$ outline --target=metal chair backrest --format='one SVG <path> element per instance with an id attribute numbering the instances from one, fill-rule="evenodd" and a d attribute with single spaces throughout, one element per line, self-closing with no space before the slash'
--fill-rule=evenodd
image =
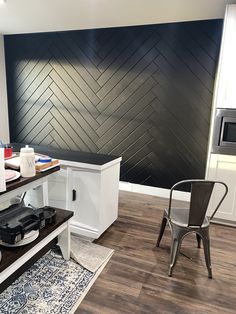
<path id="1" fill-rule="evenodd" d="M 179 182 L 172 186 L 170 193 L 168 216 L 170 217 L 172 198 L 173 191 L 179 186 L 188 184 L 191 188 L 190 192 L 191 194 L 190 200 L 189 213 L 188 226 L 200 226 L 203 224 L 206 214 L 208 206 L 215 184 L 223 185 L 226 191 L 223 193 L 221 198 L 211 216 L 210 220 L 212 219 L 226 196 L 228 192 L 228 188 L 226 184 L 220 181 L 198 180 L 184 180 Z"/>

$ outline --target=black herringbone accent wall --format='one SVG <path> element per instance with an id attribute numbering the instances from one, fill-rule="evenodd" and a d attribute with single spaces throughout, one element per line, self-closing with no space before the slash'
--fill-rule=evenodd
<path id="1" fill-rule="evenodd" d="M 222 20 L 205 21 L 107 29 L 5 36 L 11 141 L 47 145 L 68 149 L 95 152 L 122 156 L 121 180 L 160 187 L 169 187 L 178 180 L 189 178 L 203 178 L 205 169 L 212 95 L 221 35 Z"/>

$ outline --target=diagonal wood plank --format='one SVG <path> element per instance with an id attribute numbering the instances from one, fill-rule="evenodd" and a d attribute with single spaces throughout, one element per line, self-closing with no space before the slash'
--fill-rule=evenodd
<path id="1" fill-rule="evenodd" d="M 211 20 L 153 25 L 48 33 L 5 36 L 6 64 L 8 84 L 9 116 L 11 135 L 11 141 L 24 141 L 30 143 L 43 144 L 61 148 L 87 151 L 122 156 L 121 179 L 131 182 L 169 188 L 175 182 L 183 179 L 204 177 L 214 80 L 219 50 L 222 27 L 222 20 Z"/>

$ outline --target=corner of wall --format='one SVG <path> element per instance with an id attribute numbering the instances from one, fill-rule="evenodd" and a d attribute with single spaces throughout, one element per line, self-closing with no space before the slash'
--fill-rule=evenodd
<path id="1" fill-rule="evenodd" d="M 9 132 L 9 128 L 8 107 L 7 93 L 6 76 L 5 60 L 4 43 L 4 37 L 1 33 L 0 36 L 0 113 L 1 111 L 0 118 L 0 138 L 3 142 L 8 143 L 10 139 Z"/>

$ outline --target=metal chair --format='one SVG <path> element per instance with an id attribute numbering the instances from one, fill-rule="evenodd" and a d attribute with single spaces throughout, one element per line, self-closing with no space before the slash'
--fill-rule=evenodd
<path id="1" fill-rule="evenodd" d="M 228 192 L 228 188 L 225 183 L 218 181 L 196 180 L 185 180 L 179 182 L 172 186 L 170 191 L 169 208 L 164 210 L 163 218 L 159 235 L 156 246 L 159 247 L 165 228 L 167 221 L 169 224 L 172 236 L 169 271 L 168 272 L 168 276 L 172 276 L 173 269 L 175 265 L 178 255 L 183 238 L 190 233 L 196 233 L 198 248 L 200 248 L 202 238 L 206 264 L 208 271 L 208 277 L 212 279 L 212 274 L 210 254 L 209 223 L 222 203 Z M 186 184 L 190 186 L 191 190 L 190 189 L 191 194 L 189 208 L 187 209 L 171 208 L 173 191 L 178 187 Z M 222 196 L 210 218 L 206 217 L 206 213 L 213 189 L 215 185 L 223 185 L 225 191 L 222 192 Z"/>

